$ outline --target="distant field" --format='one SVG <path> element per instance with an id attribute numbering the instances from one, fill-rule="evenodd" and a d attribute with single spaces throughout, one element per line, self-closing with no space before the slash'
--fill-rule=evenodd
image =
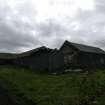
<path id="1" fill-rule="evenodd" d="M 93 73 L 88 74 L 86 73 L 72 73 L 55 75 L 47 74 L 38 74 L 28 70 L 16 68 L 17 67 L 4 66 L 0 66 L 0 84 L 4 87 L 8 89 L 11 93 L 22 99 L 26 99 L 31 101 L 33 104 L 34 105 L 105 105 L 105 71 L 103 70 L 98 70 Z"/>

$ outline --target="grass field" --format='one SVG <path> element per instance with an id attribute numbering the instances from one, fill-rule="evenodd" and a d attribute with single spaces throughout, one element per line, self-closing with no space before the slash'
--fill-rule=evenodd
<path id="1" fill-rule="evenodd" d="M 103 70 L 98 70 L 94 72 L 88 73 L 90 74 L 84 73 L 69 73 L 56 75 L 46 74 L 40 74 L 27 70 L 9 66 L 0 66 L 0 85 L 6 88 L 13 94 L 22 99 L 25 99 L 30 100 L 33 104 L 34 105 L 105 105 L 105 71 Z"/>

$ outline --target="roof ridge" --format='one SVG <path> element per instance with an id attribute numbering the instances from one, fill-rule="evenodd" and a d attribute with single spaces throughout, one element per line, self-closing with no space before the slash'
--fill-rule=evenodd
<path id="1" fill-rule="evenodd" d="M 99 53 L 101 53 L 105 54 L 105 51 L 102 49 L 98 47 L 88 45 L 75 43 L 71 42 L 70 42 L 66 40 L 65 43 L 68 43 L 75 47 L 79 50 L 85 52 Z"/>
<path id="2" fill-rule="evenodd" d="M 101 48 L 94 46 L 84 44 L 80 43 L 71 42 L 66 40 L 68 43 L 74 44 L 81 45 L 89 47 L 97 48 L 101 49 Z"/>

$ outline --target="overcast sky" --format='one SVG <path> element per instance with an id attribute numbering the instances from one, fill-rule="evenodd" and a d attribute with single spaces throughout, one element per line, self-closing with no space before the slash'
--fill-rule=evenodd
<path id="1" fill-rule="evenodd" d="M 0 0 L 0 51 L 3 52 L 20 52 L 35 48 L 43 45 L 48 47 L 55 48 L 55 47 L 59 48 L 64 41 L 64 40 L 68 40 L 72 42 L 82 43 L 85 44 L 97 46 L 102 48 L 105 49 L 105 0 Z"/>

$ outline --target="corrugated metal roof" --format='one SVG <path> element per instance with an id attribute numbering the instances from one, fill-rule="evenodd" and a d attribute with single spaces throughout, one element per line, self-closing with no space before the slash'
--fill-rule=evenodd
<path id="1" fill-rule="evenodd" d="M 97 47 L 90 46 L 81 44 L 74 43 L 67 41 L 65 41 L 76 48 L 81 51 L 86 52 L 96 53 L 101 54 L 105 54 L 105 51 Z"/>
<path id="2" fill-rule="evenodd" d="M 50 49 L 44 46 L 34 49 L 31 50 L 23 53 L 19 54 L 19 57 L 26 56 L 28 56 L 34 53 L 35 53 L 43 51 L 47 51 L 48 52 L 53 50 L 51 49 Z"/>
<path id="3" fill-rule="evenodd" d="M 0 53 L 0 59 L 14 59 L 22 57 L 29 56 L 34 53 L 37 53 L 45 51 L 48 52 L 52 51 L 52 49 L 50 49 L 44 46 L 41 47 L 27 51 L 19 54 L 15 54 L 14 52 L 14 54 L 10 53 Z"/>

